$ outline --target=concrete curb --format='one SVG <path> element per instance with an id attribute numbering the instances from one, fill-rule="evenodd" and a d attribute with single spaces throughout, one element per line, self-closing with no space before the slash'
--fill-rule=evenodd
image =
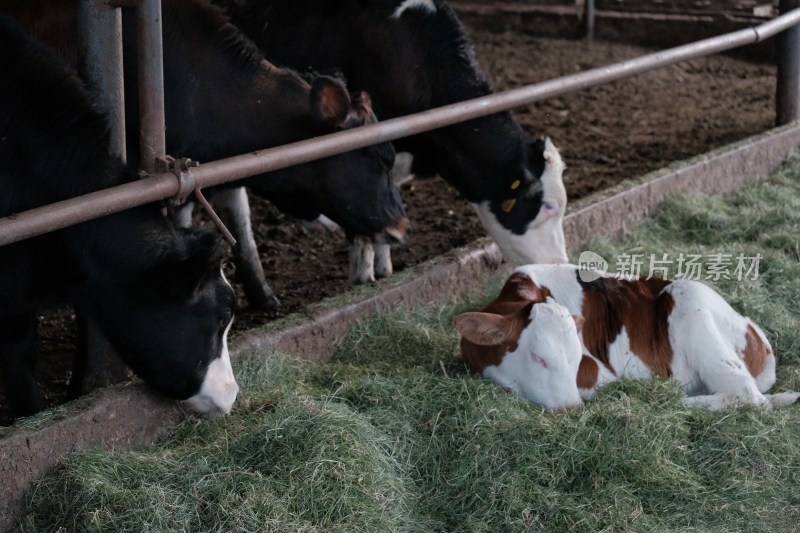
<path id="1" fill-rule="evenodd" d="M 113 449 L 136 449 L 152 444 L 180 420 L 180 409 L 175 403 L 153 396 L 140 382 L 101 390 L 56 411 L 34 429 L 20 428 L 1 431 L 0 446 L 0 530 L 8 530 L 17 518 L 34 483 L 71 451 L 102 447 Z M 496 246 L 484 239 L 468 247 L 453 251 L 401 274 L 394 279 L 348 297 L 346 303 L 325 302 L 311 307 L 307 316 L 284 320 L 281 326 L 247 332 L 232 340 L 235 353 L 278 350 L 311 360 L 324 361 L 332 356 L 338 342 L 351 324 L 387 307 L 437 305 L 461 299 L 474 292 L 491 276 L 506 267 Z M 565 220 L 566 237 L 574 252 L 595 234 L 612 237 L 632 229 L 650 216 L 667 194 L 678 191 L 724 194 L 750 180 L 762 178 L 779 166 L 794 149 L 800 146 L 800 126 L 793 124 L 743 141 L 643 177 L 638 181 L 586 199 L 573 206 Z"/>

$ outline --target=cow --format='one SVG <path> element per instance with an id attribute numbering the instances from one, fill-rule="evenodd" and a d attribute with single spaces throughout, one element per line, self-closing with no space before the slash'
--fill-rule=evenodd
<path id="1" fill-rule="evenodd" d="M 514 270 L 496 299 L 477 312 L 466 312 L 455 317 L 454 324 L 462 336 L 460 348 L 465 362 L 471 370 L 521 394 L 531 401 L 552 410 L 580 405 L 583 399 L 591 398 L 599 386 L 620 378 L 647 379 L 654 376 L 675 379 L 686 390 L 685 404 L 717 410 L 740 404 L 753 404 L 768 408 L 793 403 L 800 397 L 796 391 L 764 395 L 775 383 L 776 357 L 763 331 L 751 320 L 739 314 L 711 287 L 697 280 L 613 276 L 567 264 L 559 265 L 525 265 Z"/>
<path id="2" fill-rule="evenodd" d="M 493 88 L 478 66 L 471 44 L 453 10 L 442 0 L 381 0 L 366 2 L 355 0 L 213 0 L 224 7 L 233 22 L 255 41 L 269 60 L 283 66 L 323 73 L 342 73 L 351 89 L 370 92 L 376 112 L 384 120 L 490 94 Z M 418 177 L 440 175 L 472 205 L 488 234 L 496 241 L 504 257 L 514 264 L 567 262 L 562 222 L 567 200 L 560 181 L 549 184 L 541 182 L 546 150 L 545 142 L 530 142 L 508 112 L 502 112 L 395 141 L 398 150 L 413 154 L 412 172 Z M 391 273 L 391 258 L 375 259 L 375 276 Z M 388 247 L 376 248 L 376 255 L 388 255 Z M 314 36 L 298 40 L 297 35 Z"/>
<path id="3" fill-rule="evenodd" d="M 185 156 L 200 161 L 209 161 L 284 144 L 376 122 L 369 96 L 361 91 L 350 95 L 342 82 L 330 76 L 317 76 L 308 82 L 292 70 L 276 67 L 225 17 L 220 8 L 204 0 L 162 0 L 162 15 L 167 153 L 177 158 Z M 250 226 L 249 210 L 243 186 L 275 203 L 278 208 L 292 215 L 307 218 L 323 213 L 343 228 L 351 240 L 361 235 L 390 245 L 404 240 L 410 228 L 399 193 L 389 175 L 396 154 L 388 142 L 249 178 L 217 190 L 214 200 L 240 240 L 233 253 L 249 304 L 255 307 L 273 308 L 278 302 L 265 280 Z M 31 33 L 62 54 L 68 61 L 75 64 L 76 0 L 0 0 L 0 10 L 12 13 Z M 138 155 L 138 114 L 135 17 L 125 9 L 123 20 L 128 157 L 134 164 Z"/>
<path id="4" fill-rule="evenodd" d="M 0 374 L 12 414 L 25 417 L 41 410 L 43 406 L 34 372 L 37 356 L 37 313 L 54 306 L 70 305 L 93 320 L 128 366 L 158 393 L 184 401 L 190 408 L 207 413 L 229 413 L 237 395 L 226 337 L 233 321 L 234 292 L 221 271 L 222 247 L 216 234 L 206 231 L 176 228 L 163 214 L 159 205 L 150 204 L 0 247 Z M 0 15 L 0 154 L 0 217 L 121 184 L 137 177 L 110 153 L 107 118 L 98 111 L 82 82 L 53 53 L 20 30 L 12 20 Z"/>

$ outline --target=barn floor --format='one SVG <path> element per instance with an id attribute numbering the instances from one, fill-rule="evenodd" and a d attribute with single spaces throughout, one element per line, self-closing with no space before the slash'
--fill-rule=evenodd
<path id="1" fill-rule="evenodd" d="M 530 136 L 549 135 L 560 149 L 568 168 L 564 177 L 570 199 L 576 199 L 647 172 L 770 128 L 774 120 L 775 67 L 719 56 L 676 65 L 621 82 L 542 102 L 513 112 Z M 282 303 L 278 312 L 266 313 L 247 309 L 243 300 L 234 325 L 234 333 L 304 309 L 308 303 L 349 291 L 347 276 L 347 251 L 343 236 L 311 234 L 261 201 L 254 198 L 255 229 L 267 275 Z M 497 91 L 542 81 L 652 52 L 644 48 L 595 40 L 591 42 L 536 37 L 514 33 L 495 33 L 469 28 L 479 62 Z M 412 241 L 392 254 L 397 271 L 422 262 L 484 235 L 470 207 L 441 179 L 410 182 L 402 191 L 415 231 Z M 41 382 L 49 405 L 63 401 L 69 360 L 62 355 L 74 345 L 73 320 L 69 310 L 43 317 L 41 328 L 43 343 Z M 0 397 L 0 424 L 7 419 Z"/>

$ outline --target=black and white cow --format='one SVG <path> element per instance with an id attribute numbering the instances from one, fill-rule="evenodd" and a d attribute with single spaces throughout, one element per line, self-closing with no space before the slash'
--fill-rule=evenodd
<path id="1" fill-rule="evenodd" d="M 324 73 L 342 72 L 351 89 L 369 91 L 376 111 L 383 120 L 490 94 L 492 90 L 475 59 L 472 46 L 454 12 L 443 0 L 339 0 L 213 0 L 224 6 L 232 21 L 257 43 L 268 59 L 280 65 Z M 546 184 L 541 181 L 546 150 L 557 155 L 557 151 L 543 142 L 530 143 L 508 111 L 443 128 L 397 141 L 395 146 L 414 155 L 412 171 L 418 176 L 441 175 L 471 203 L 488 233 L 494 238 L 506 259 L 515 264 L 563 262 L 567 260 L 562 222 L 566 201 L 561 177 Z"/>
<path id="2" fill-rule="evenodd" d="M 50 306 L 70 304 L 93 319 L 126 363 L 155 390 L 169 397 L 186 400 L 191 407 L 202 412 L 229 412 L 238 392 L 228 353 L 227 334 L 232 322 L 233 291 L 221 272 L 221 247 L 214 233 L 177 228 L 162 215 L 158 205 L 148 205 L 19 242 L 0 247 L 0 372 L 11 410 L 16 416 L 30 415 L 43 407 L 34 372 L 37 355 L 37 312 Z M 0 17 L 0 217 L 123 183 L 122 166 L 110 153 L 106 119 L 96 109 L 80 81 L 62 61 L 18 29 L 11 19 Z"/>
<path id="3" fill-rule="evenodd" d="M 348 129 L 376 121 L 367 94 L 349 95 L 342 82 L 330 77 L 318 75 L 310 84 L 293 71 L 276 67 L 264 59 L 257 47 L 226 19 L 220 8 L 204 0 L 162 0 L 162 8 L 167 152 L 174 156 L 209 161 Z M 362 235 L 388 243 L 402 242 L 409 227 L 398 191 L 389 175 L 396 153 L 389 142 L 235 182 L 236 187 L 217 192 L 215 200 L 239 241 L 233 253 L 250 305 L 269 307 L 277 302 L 265 279 L 250 226 L 249 209 L 242 185 L 274 202 L 279 208 L 295 216 L 306 217 L 322 213 L 340 225 L 351 236 Z M 75 62 L 75 12 L 76 0 L 0 0 L 0 11 L 10 11 L 37 37 Z M 138 140 L 135 17 L 126 12 L 124 22 L 126 108 L 130 159 L 135 161 Z"/>

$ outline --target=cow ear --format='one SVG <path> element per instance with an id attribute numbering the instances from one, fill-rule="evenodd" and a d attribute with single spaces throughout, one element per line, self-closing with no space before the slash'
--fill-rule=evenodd
<path id="1" fill-rule="evenodd" d="M 160 293 L 168 298 L 181 300 L 190 298 L 206 285 L 210 278 L 218 272 L 221 264 L 222 256 L 222 247 L 219 237 L 213 232 L 182 229 L 180 237 L 183 241 L 182 249 L 176 250 L 152 271 L 154 282 L 160 289 Z"/>
<path id="2" fill-rule="evenodd" d="M 475 344 L 485 346 L 494 346 L 503 344 L 507 342 L 509 338 L 510 324 L 508 319 L 500 315 L 490 313 L 478 312 L 467 312 L 456 316 L 454 319 L 454 326 L 465 339 Z"/>
<path id="3" fill-rule="evenodd" d="M 371 99 L 368 93 L 363 91 L 361 91 L 352 95 L 352 108 L 361 118 L 363 122 L 371 122 L 374 116 Z"/>
<path id="4" fill-rule="evenodd" d="M 310 94 L 311 109 L 316 119 L 320 122 L 334 126 L 342 123 L 347 117 L 351 108 L 351 100 L 346 88 L 343 83 L 329 76 L 318 76 L 312 83 Z"/>
<path id="5" fill-rule="evenodd" d="M 519 272 L 514 272 L 509 278 L 500 293 L 498 300 L 509 301 L 527 301 L 535 303 L 543 302 L 549 295 L 549 291 L 545 288 L 539 287 L 526 275 Z"/>
<path id="6" fill-rule="evenodd" d="M 580 315 L 572 315 L 572 317 L 575 323 L 577 332 L 581 334 L 585 321 L 584 317 Z"/>

